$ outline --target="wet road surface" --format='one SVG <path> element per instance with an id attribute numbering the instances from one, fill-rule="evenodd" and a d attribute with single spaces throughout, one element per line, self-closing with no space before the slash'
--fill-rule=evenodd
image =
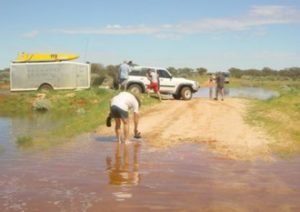
<path id="1" fill-rule="evenodd" d="M 210 153 L 204 145 L 192 144 L 186 144 L 164 149 L 159 149 L 148 146 L 146 142 L 134 142 L 128 145 L 115 143 L 112 136 L 100 137 L 93 134 L 84 135 L 69 143 L 43 150 L 27 149 L 17 149 L 9 133 L 2 133 L 0 137 L 1 141 L 0 162 L 0 211 L 151 211 L 155 210 L 160 211 L 300 211 L 300 158 L 280 159 L 273 161 L 242 161 L 230 160 Z M 9 129 L 9 122 L 4 121 L 0 123 L 2 129 Z"/>

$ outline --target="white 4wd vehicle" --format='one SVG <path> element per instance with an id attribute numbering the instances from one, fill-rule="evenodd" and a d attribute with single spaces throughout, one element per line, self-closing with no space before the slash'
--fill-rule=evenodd
<path id="1" fill-rule="evenodd" d="M 147 79 L 146 74 L 148 69 L 152 69 L 159 74 L 160 88 L 160 93 L 165 94 L 172 94 L 175 99 L 179 99 L 188 100 L 192 98 L 192 94 L 198 90 L 199 86 L 198 82 L 182 78 L 178 78 L 174 77 L 169 73 L 167 69 L 163 68 L 147 67 L 135 66 L 129 74 L 127 85 L 127 90 L 134 93 L 141 93 L 145 92 L 147 87 L 150 83 L 149 79 Z"/>

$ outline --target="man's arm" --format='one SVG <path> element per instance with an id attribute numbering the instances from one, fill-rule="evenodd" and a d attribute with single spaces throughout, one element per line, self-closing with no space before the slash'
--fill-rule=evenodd
<path id="1" fill-rule="evenodd" d="M 146 74 L 146 78 L 151 82 L 151 77 L 150 73 L 147 72 Z"/>

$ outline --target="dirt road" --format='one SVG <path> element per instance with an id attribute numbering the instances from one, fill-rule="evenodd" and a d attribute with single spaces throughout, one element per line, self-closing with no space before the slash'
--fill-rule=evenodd
<path id="1" fill-rule="evenodd" d="M 156 106 L 145 110 L 141 114 L 140 124 L 139 128 L 142 133 L 144 140 L 153 146 L 161 148 L 183 143 L 203 143 L 207 145 L 209 149 L 217 154 L 234 159 L 252 160 L 255 159 L 271 159 L 271 153 L 269 147 L 271 140 L 261 128 L 253 127 L 246 123 L 244 119 L 248 103 L 246 99 L 228 98 L 223 101 L 213 101 L 205 99 L 194 99 L 190 101 L 185 101 L 167 100 Z M 97 133 L 104 134 L 113 133 L 113 128 L 108 129 L 101 128 Z"/>

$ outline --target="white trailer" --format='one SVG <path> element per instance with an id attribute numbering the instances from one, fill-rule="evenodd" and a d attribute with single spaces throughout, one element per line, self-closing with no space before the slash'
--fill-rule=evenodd
<path id="1" fill-rule="evenodd" d="M 34 62 L 29 63 L 11 63 L 10 72 L 10 91 L 25 91 L 43 89 L 52 89 L 56 90 L 61 89 L 85 89 L 90 87 L 90 73 L 91 69 L 89 64 L 74 62 Z"/>

